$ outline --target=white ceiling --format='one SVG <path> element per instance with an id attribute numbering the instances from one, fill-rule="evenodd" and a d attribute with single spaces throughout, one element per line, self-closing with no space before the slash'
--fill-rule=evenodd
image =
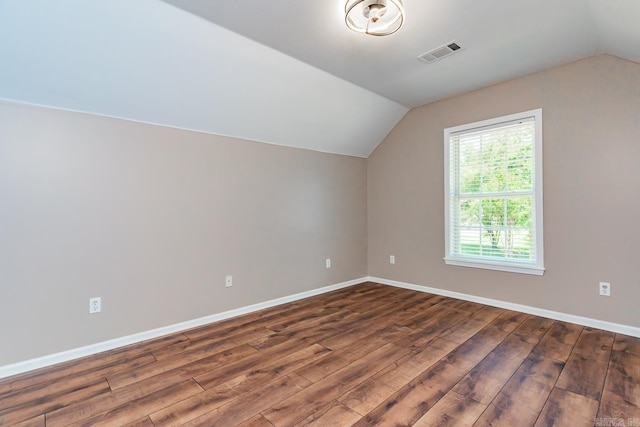
<path id="1" fill-rule="evenodd" d="M 198 0 L 164 0 L 167 2 L 360 86 L 409 107 L 414 107 L 457 94 L 601 53 L 608 53 L 640 62 L 640 0 L 404 0 L 407 19 L 400 31 L 388 37 L 373 37 L 350 32 L 344 25 L 344 0 L 305 1 L 295 0 L 265 1 L 261 0 L 206 1 Z M 417 56 L 454 40 L 465 49 L 439 62 L 427 64 L 417 60 Z"/>
<path id="2" fill-rule="evenodd" d="M 407 15 L 404 28 L 390 37 L 372 37 L 350 32 L 343 23 L 344 0 L 303 1 L 299 0 L 90 0 L 0 0 L 0 98 L 322 151 L 367 157 L 409 108 L 596 54 L 609 53 L 640 63 L 640 0 L 439 0 L 405 0 Z M 464 50 L 433 64 L 424 64 L 415 57 L 454 39 Z"/>

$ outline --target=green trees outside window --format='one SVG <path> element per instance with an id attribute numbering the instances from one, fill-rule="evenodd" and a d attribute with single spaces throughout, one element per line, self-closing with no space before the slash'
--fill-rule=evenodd
<path id="1" fill-rule="evenodd" d="M 458 141 L 460 178 L 459 191 L 460 198 L 459 215 L 462 234 L 466 234 L 460 241 L 460 254 L 495 256 L 513 258 L 532 258 L 531 230 L 533 225 L 533 166 L 532 162 L 533 150 L 532 132 L 504 128 L 482 135 L 472 135 Z M 464 229 L 475 231 L 465 233 Z"/>

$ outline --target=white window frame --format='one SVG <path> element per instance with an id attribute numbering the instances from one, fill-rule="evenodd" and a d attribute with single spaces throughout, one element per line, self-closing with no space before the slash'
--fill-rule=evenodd
<path id="1" fill-rule="evenodd" d="M 444 129 L 445 177 L 445 255 L 444 260 L 446 264 L 451 265 L 537 275 L 544 274 L 543 204 L 542 128 L 542 109 L 536 109 L 523 112 L 481 121 Z M 535 263 L 508 259 L 496 259 L 488 256 L 480 257 L 454 254 L 451 245 L 451 237 L 452 229 L 451 225 L 450 198 L 452 194 L 450 186 L 450 138 L 452 134 L 458 133 L 489 126 L 495 126 L 503 123 L 534 118 L 535 128 L 534 157 L 534 219 L 536 240 L 535 244 L 536 258 Z"/>

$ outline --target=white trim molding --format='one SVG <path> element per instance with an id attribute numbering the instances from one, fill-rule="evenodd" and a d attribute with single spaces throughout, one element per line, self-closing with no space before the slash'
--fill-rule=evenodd
<path id="1" fill-rule="evenodd" d="M 179 323 L 89 345 L 3 366 L 0 366 L 0 378 L 3 378 L 65 362 L 147 340 L 157 338 L 169 334 L 182 331 L 214 322 L 223 320 L 291 302 L 344 288 L 365 282 L 368 279 L 364 277 L 295 294 L 219 313 Z"/>
<path id="2" fill-rule="evenodd" d="M 460 257 L 451 258 L 445 257 L 444 259 L 445 263 L 450 265 L 486 269 L 501 271 L 537 275 L 543 275 L 545 270 L 544 268 L 540 268 L 533 266 L 525 266 L 522 264 L 510 265 L 506 262 L 498 262 L 494 263 L 488 260 L 480 262 L 475 261 L 471 258 L 467 259 Z"/>
<path id="3" fill-rule="evenodd" d="M 375 277 L 368 276 L 259 303 L 176 324 L 171 325 L 65 351 L 3 366 L 0 366 L 0 378 L 3 378 L 65 362 L 173 333 L 242 315 L 321 294 L 367 282 L 371 282 L 459 299 L 522 312 L 539 316 L 623 334 L 640 338 L 640 328 L 533 307 L 425 286 Z"/>
<path id="4" fill-rule="evenodd" d="M 487 305 L 521 312 L 555 320 L 562 321 L 622 334 L 640 338 L 640 327 L 621 324 L 580 316 L 524 305 L 467 294 L 414 284 L 375 277 L 367 277 L 365 281 L 369 281 L 396 287 L 444 296 Z"/>

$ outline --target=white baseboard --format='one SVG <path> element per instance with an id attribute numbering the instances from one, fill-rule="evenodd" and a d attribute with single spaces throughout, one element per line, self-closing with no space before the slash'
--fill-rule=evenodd
<path id="1" fill-rule="evenodd" d="M 163 327 L 109 340 L 94 344 L 36 358 L 7 365 L 0 367 L 0 378 L 7 377 L 83 357 L 162 336 L 245 314 L 325 293 L 344 288 L 365 282 L 367 278 L 356 279 L 279 298 L 239 308 Z"/>
<path id="2" fill-rule="evenodd" d="M 408 283 L 375 277 L 366 277 L 367 281 L 418 291 L 425 292 L 487 305 L 531 314 L 547 318 L 581 325 L 640 338 L 640 328 L 606 321 L 574 315 L 514 303 L 482 297 L 451 291 Z"/>
<path id="3" fill-rule="evenodd" d="M 640 328 L 528 306 L 430 287 L 375 277 L 364 277 L 271 300 L 191 320 L 98 343 L 3 366 L 0 366 L 0 378 L 3 378 L 106 351 L 147 340 L 245 314 L 344 288 L 369 281 L 417 291 L 430 293 L 512 310 L 595 328 L 623 334 L 640 338 Z"/>

